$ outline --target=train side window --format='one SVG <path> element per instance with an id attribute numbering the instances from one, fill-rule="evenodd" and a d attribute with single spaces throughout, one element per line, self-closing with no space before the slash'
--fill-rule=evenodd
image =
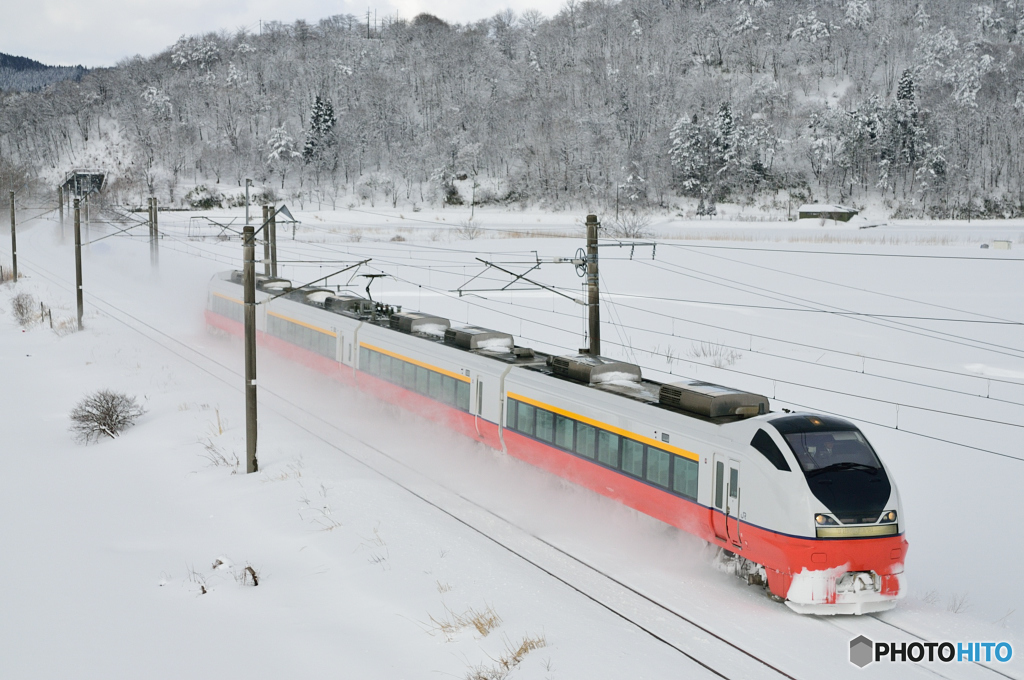
<path id="1" fill-rule="evenodd" d="M 541 440 L 547 442 L 553 442 L 554 438 L 554 414 L 545 410 L 537 409 L 536 416 L 536 437 Z"/>
<path id="2" fill-rule="evenodd" d="M 767 458 L 778 470 L 785 471 L 792 471 L 783 454 L 769 434 L 762 429 L 759 429 L 750 442 L 751 446 Z"/>
<path id="3" fill-rule="evenodd" d="M 421 366 L 416 366 L 416 391 L 420 394 L 426 396 L 429 392 L 429 377 L 431 372 L 427 369 Z"/>
<path id="4" fill-rule="evenodd" d="M 369 350 L 364 347 L 359 347 L 359 365 L 362 370 L 367 371 L 369 362 Z"/>
<path id="5" fill-rule="evenodd" d="M 371 351 L 369 356 L 368 371 L 370 374 L 375 376 L 379 375 L 380 369 L 380 354 L 376 352 Z"/>
<path id="6" fill-rule="evenodd" d="M 442 375 L 442 401 L 446 404 L 453 406 L 456 404 L 456 380 L 449 376 Z"/>
<path id="7" fill-rule="evenodd" d="M 470 384 L 462 381 L 456 381 L 456 407 L 461 410 L 469 412 L 470 408 Z"/>
<path id="8" fill-rule="evenodd" d="M 719 509 L 723 508 L 724 471 L 724 463 L 719 461 L 716 465 L 715 475 L 716 479 L 715 486 L 715 507 Z"/>
<path id="9" fill-rule="evenodd" d="M 574 437 L 574 429 L 575 421 L 569 418 L 559 415 L 555 415 L 555 442 L 556 446 L 569 451 L 573 451 Z"/>
<path id="10" fill-rule="evenodd" d="M 380 364 L 379 375 L 382 379 L 391 381 L 391 362 L 392 360 L 390 356 L 384 354 L 380 354 L 379 359 Z"/>
<path id="11" fill-rule="evenodd" d="M 646 467 L 645 478 L 649 481 L 662 487 L 668 488 L 670 479 L 670 465 L 671 459 L 669 453 L 651 447 L 647 447 L 646 452 Z"/>
<path id="12" fill-rule="evenodd" d="M 576 422 L 576 429 L 575 452 L 588 458 L 593 459 L 595 455 L 596 434 L 597 430 L 593 426 L 580 422 Z"/>
<path id="13" fill-rule="evenodd" d="M 600 462 L 610 467 L 619 468 L 619 436 L 610 432 L 598 430 L 598 453 L 597 457 Z"/>
<path id="14" fill-rule="evenodd" d="M 698 470 L 699 466 L 697 462 L 689 459 L 678 456 L 673 456 L 673 490 L 677 493 L 696 501 L 698 486 Z"/>
<path id="15" fill-rule="evenodd" d="M 404 379 L 403 383 L 406 388 L 415 391 L 416 389 L 416 382 L 417 368 L 415 364 L 404 362 L 403 370 L 404 372 Z"/>
<path id="16" fill-rule="evenodd" d="M 476 411 L 477 415 L 482 415 L 483 391 L 483 382 L 478 377 L 477 382 L 477 398 Z"/>
<path id="17" fill-rule="evenodd" d="M 429 377 L 429 397 L 439 401 L 442 399 L 442 375 L 433 371 L 428 371 Z"/>
<path id="18" fill-rule="evenodd" d="M 739 484 L 738 477 L 739 471 L 735 468 L 730 468 L 730 473 L 729 494 L 730 498 L 737 498 L 739 491 Z"/>
<path id="19" fill-rule="evenodd" d="M 622 445 L 622 470 L 627 473 L 637 477 L 643 477 L 644 449 L 644 445 L 638 442 L 624 438 Z"/>
<path id="20" fill-rule="evenodd" d="M 520 432 L 528 435 L 533 436 L 534 432 L 534 419 L 536 408 L 532 405 L 520 402 L 517 407 L 516 429 Z"/>
<path id="21" fill-rule="evenodd" d="M 506 423 L 505 427 L 515 430 L 517 429 L 516 419 L 517 407 L 518 402 L 514 399 L 508 398 L 506 404 Z"/>

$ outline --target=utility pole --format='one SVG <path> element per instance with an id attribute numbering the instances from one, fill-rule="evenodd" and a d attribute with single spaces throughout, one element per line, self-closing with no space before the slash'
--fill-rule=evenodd
<path id="1" fill-rule="evenodd" d="M 274 278 L 278 276 L 277 255 L 276 222 L 276 205 L 270 205 L 270 215 L 268 228 L 269 230 L 271 269 L 271 274 Z"/>
<path id="2" fill-rule="evenodd" d="M 262 207 L 262 217 L 261 228 L 263 232 L 264 275 L 271 276 L 271 247 L 269 237 L 268 221 L 269 219 L 269 206 L 265 204 Z"/>
<path id="3" fill-rule="evenodd" d="M 59 214 L 60 223 L 62 232 L 62 241 L 64 237 L 64 206 L 63 187 L 59 186 L 57 190 L 58 194 Z"/>
<path id="4" fill-rule="evenodd" d="M 74 200 L 74 227 L 76 270 L 76 285 L 77 313 L 78 331 L 83 330 L 83 298 L 82 275 L 81 240 L 80 199 L 76 197 Z"/>
<path id="5" fill-rule="evenodd" d="M 12 249 L 13 271 L 13 281 L 17 284 L 18 276 L 16 233 L 16 220 L 15 197 L 15 193 L 12 189 L 10 192 L 10 217 L 11 233 Z"/>
<path id="6" fill-rule="evenodd" d="M 598 254 L 598 230 L 600 225 L 595 214 L 587 215 L 586 223 L 587 231 L 587 279 L 588 301 L 589 343 L 589 356 L 599 356 L 601 351 L 600 340 L 600 314 L 599 291 Z"/>
<path id="7" fill-rule="evenodd" d="M 245 226 L 250 224 L 249 208 L 250 204 L 249 192 L 249 188 L 252 184 L 252 180 L 247 178 L 245 181 L 245 193 L 246 197 L 245 216 Z"/>
<path id="8" fill-rule="evenodd" d="M 246 419 L 246 474 L 258 472 L 257 451 L 257 402 L 256 379 L 256 346 L 255 255 L 255 228 L 247 224 L 243 229 L 244 348 Z"/>
<path id="9" fill-rule="evenodd" d="M 158 239 L 159 239 L 158 218 L 158 201 L 156 197 L 151 198 L 151 231 L 150 235 L 151 239 L 151 266 L 156 269 L 159 264 Z"/>

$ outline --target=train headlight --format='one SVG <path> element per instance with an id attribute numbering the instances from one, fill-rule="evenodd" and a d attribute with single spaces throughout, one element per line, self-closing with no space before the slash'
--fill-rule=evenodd
<path id="1" fill-rule="evenodd" d="M 884 524 L 893 523 L 897 522 L 897 513 L 893 510 L 884 512 L 878 523 Z"/>
<path id="2" fill-rule="evenodd" d="M 835 519 L 827 515 L 822 514 L 818 514 L 814 516 L 816 525 L 821 526 L 838 526 L 839 524 Z"/>

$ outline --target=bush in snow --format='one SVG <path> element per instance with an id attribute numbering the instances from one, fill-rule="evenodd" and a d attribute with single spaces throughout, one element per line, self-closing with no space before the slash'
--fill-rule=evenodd
<path id="1" fill-rule="evenodd" d="M 30 294 L 22 292 L 14 296 L 11 301 L 12 310 L 16 320 L 22 327 L 27 326 L 33 322 L 36 318 L 37 303 L 35 298 Z"/>
<path id="2" fill-rule="evenodd" d="M 224 198 L 215 190 L 211 190 L 204 185 L 198 185 L 186 194 L 185 199 L 193 209 L 207 209 L 220 208 Z"/>
<path id="3" fill-rule="evenodd" d="M 99 440 L 101 436 L 115 437 L 132 425 L 145 411 L 137 402 L 134 397 L 104 389 L 84 398 L 70 413 L 72 424 L 70 428 L 77 440 L 86 443 Z"/>

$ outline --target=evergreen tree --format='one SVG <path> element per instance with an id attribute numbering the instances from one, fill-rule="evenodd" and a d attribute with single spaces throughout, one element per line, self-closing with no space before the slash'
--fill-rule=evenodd
<path id="1" fill-rule="evenodd" d="M 312 110 L 310 129 L 303 150 L 303 158 L 306 163 L 325 160 L 327 153 L 333 145 L 333 132 L 336 121 L 333 105 L 330 99 L 317 95 Z"/>
<path id="2" fill-rule="evenodd" d="M 897 87 L 896 98 L 897 102 L 906 102 L 913 104 L 915 100 L 915 84 L 913 75 L 910 69 L 906 69 L 902 74 Z"/>

